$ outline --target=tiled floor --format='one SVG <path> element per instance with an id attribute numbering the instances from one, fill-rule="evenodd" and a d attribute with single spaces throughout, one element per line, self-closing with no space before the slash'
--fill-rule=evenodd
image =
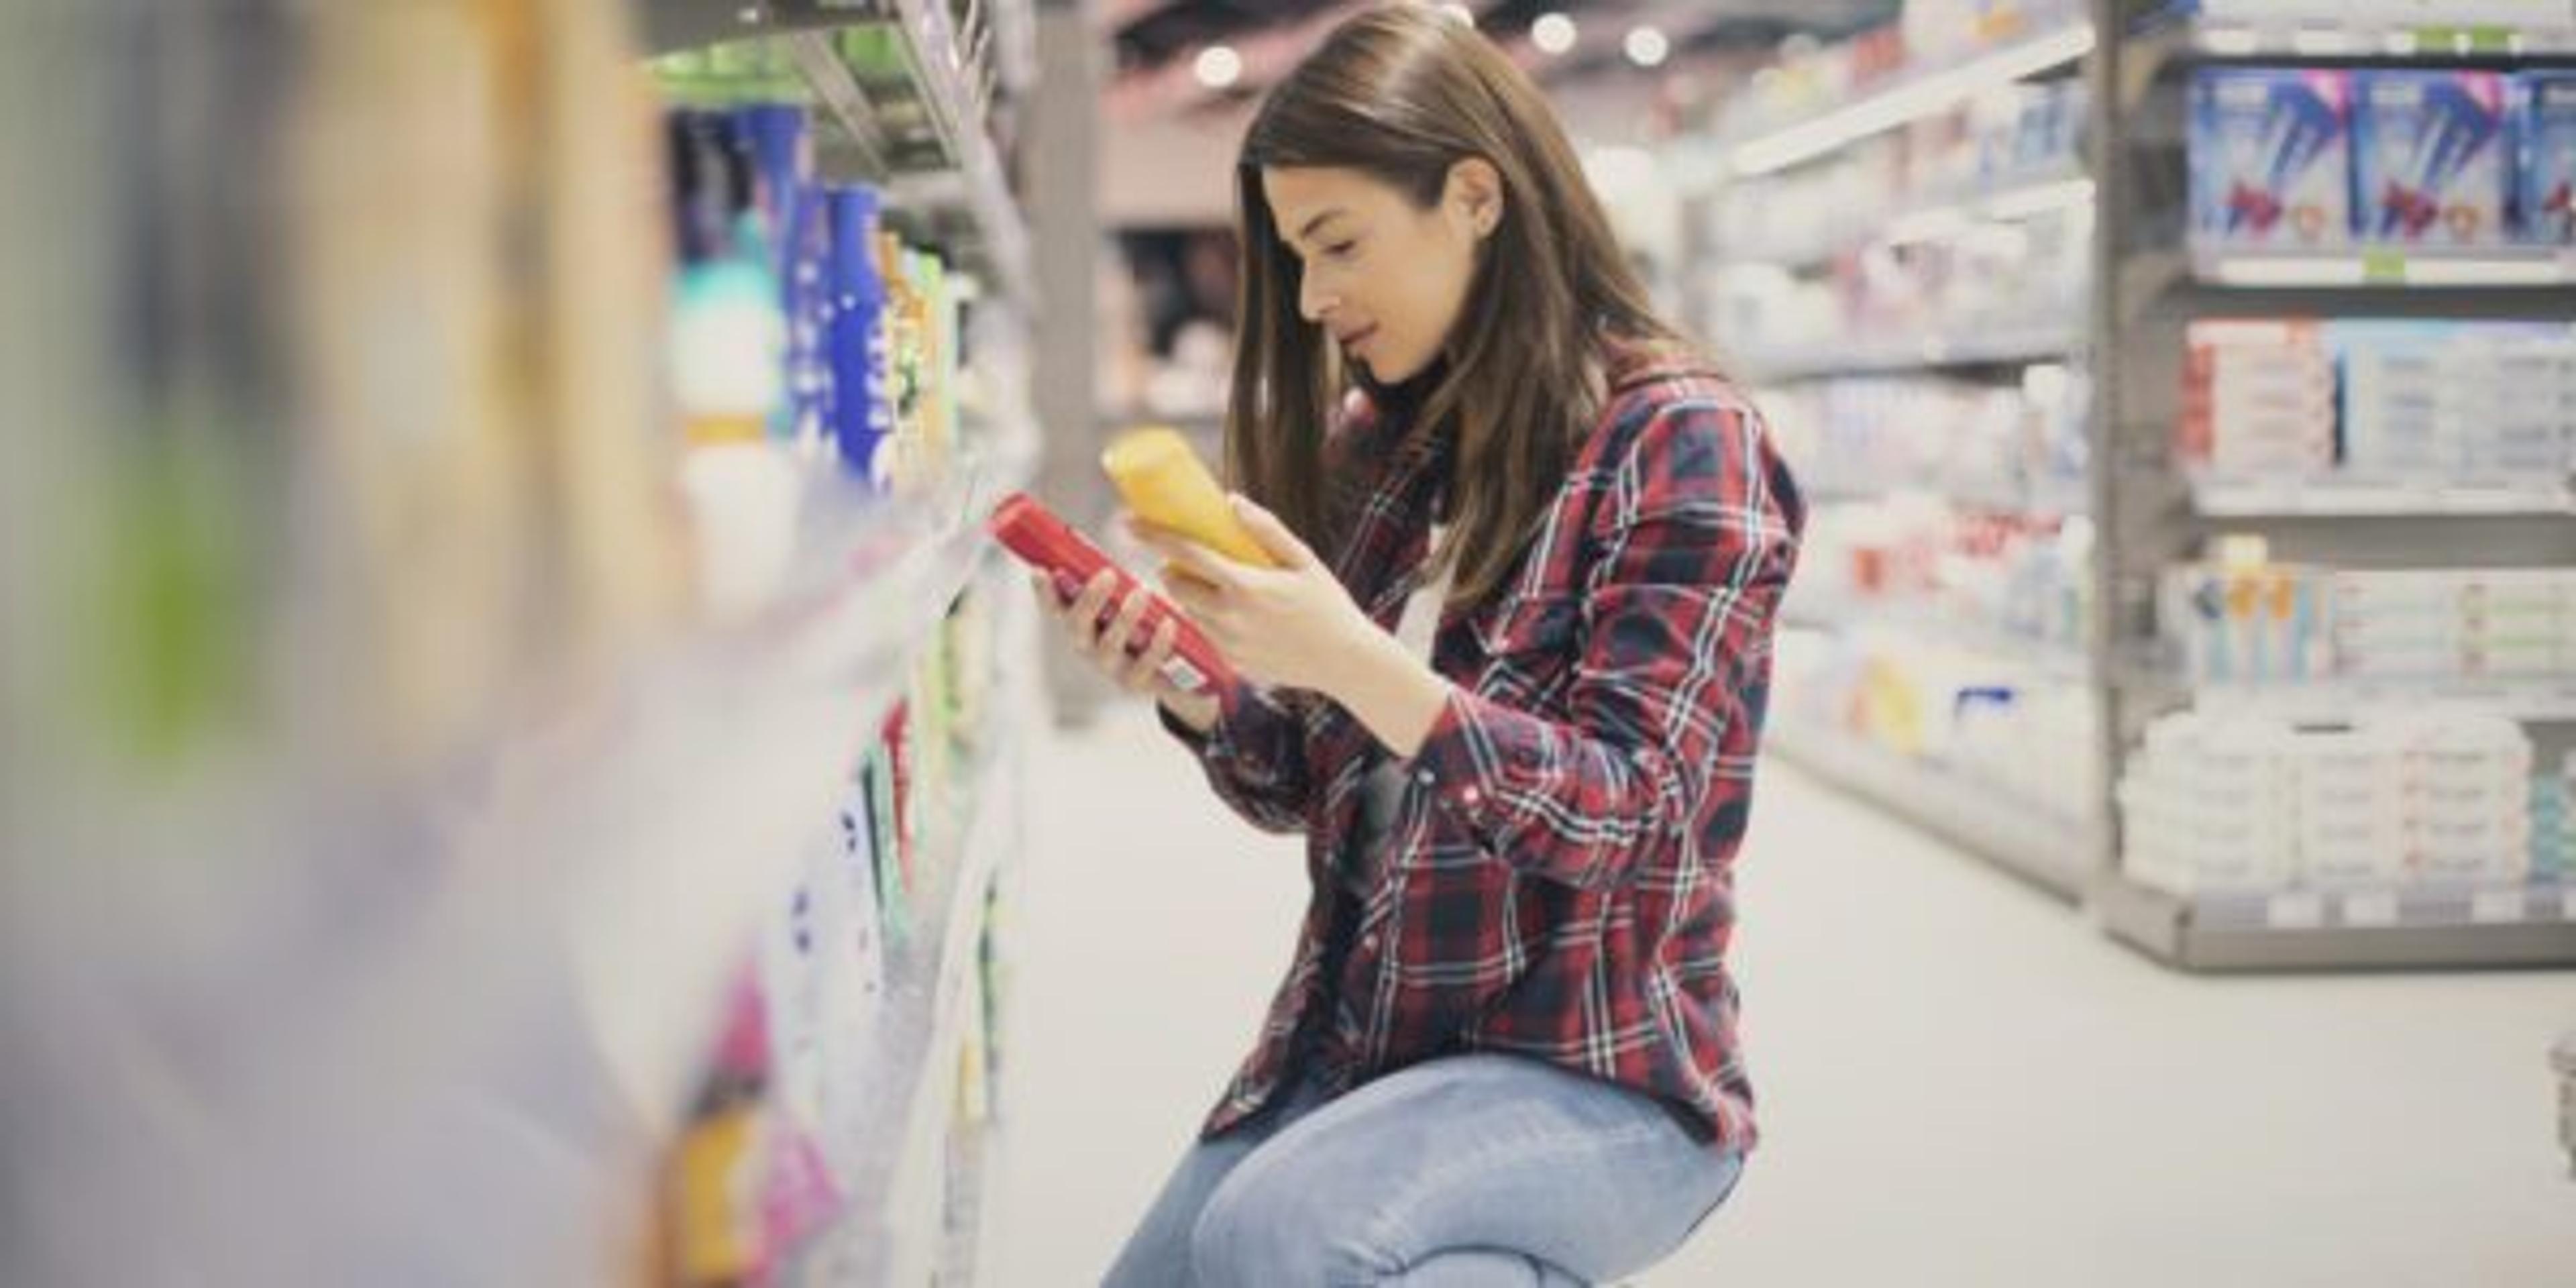
<path id="1" fill-rule="evenodd" d="M 1686 1252 L 1650 1277 L 1652 1285 L 2422 1285 L 2428 1288 L 2576 1285 L 2576 1185 L 2557 1146 L 2547 1045 L 2576 1022 L 2576 973 L 2209 979 L 2175 976 L 2115 948 L 2070 911 L 1792 773 L 1770 769 L 1743 865 L 1742 983 L 1767 1138 L 1735 1199 Z M 1042 737 L 1034 757 L 1032 850 L 1015 919 L 1017 1000 L 1005 1087 L 1013 1102 L 987 1280 L 1009 1288 L 1094 1284 L 1242 1051 L 1291 945 L 1301 882 L 1294 843 L 1260 836 L 1227 815 L 1140 710 L 1126 708 L 1081 735 Z"/>

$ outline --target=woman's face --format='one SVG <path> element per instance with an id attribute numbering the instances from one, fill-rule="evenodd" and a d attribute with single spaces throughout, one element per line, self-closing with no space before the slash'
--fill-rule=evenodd
<path id="1" fill-rule="evenodd" d="M 1303 264 L 1299 304 L 1302 317 L 1325 328 L 1348 360 L 1364 364 L 1371 378 L 1382 384 L 1398 384 L 1427 369 L 1442 352 L 1463 309 L 1476 271 L 1478 245 L 1500 218 L 1499 184 L 1489 163 L 1473 159 L 1453 167 L 1440 202 L 1420 210 L 1400 190 L 1354 169 L 1265 167 L 1261 180 L 1279 236 Z"/>

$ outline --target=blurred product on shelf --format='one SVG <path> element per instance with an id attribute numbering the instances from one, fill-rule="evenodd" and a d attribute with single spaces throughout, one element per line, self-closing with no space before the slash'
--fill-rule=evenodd
<path id="1" fill-rule="evenodd" d="M 2075 25 L 2086 17 L 2084 0 L 1906 0 L 1897 21 L 1868 30 L 1853 38 L 1794 53 L 1756 75 L 1745 91 L 1729 100 L 1716 125 L 1722 136 L 1738 137 L 1793 123 L 1913 74 L 1936 71 L 1965 62 L 1985 52 Z"/>
<path id="2" fill-rule="evenodd" d="M 1965 353 L 1982 334 L 2027 334 L 2043 330 L 2061 337 L 2060 352 L 2073 348 L 2090 294 L 2091 205 L 2087 202 L 2019 221 L 1971 223 L 1954 234 L 1901 245 L 1882 243 L 1836 259 L 1826 274 L 1808 279 L 1772 263 L 1728 263 L 1718 271 L 1710 333 L 1745 338 L 1738 347 L 1757 376 L 1775 365 L 1800 365 L 1806 351 L 1849 352 L 1887 344 L 1957 343 Z"/>
<path id="3" fill-rule="evenodd" d="M 2337 460 L 2335 359 L 2320 325 L 2296 322 L 2269 323 L 2201 320 L 2188 326 L 2184 414 L 2178 423 L 2177 458 L 2183 464 L 2229 475 L 2304 476 L 2328 472 Z"/>
<path id="4" fill-rule="evenodd" d="M 2536 775 L 2531 782 L 2531 862 L 2534 878 L 2576 883 L 2576 752 L 2569 752 L 2554 771 Z"/>
<path id="5" fill-rule="evenodd" d="M 2507 138 L 2506 77 L 2494 72 L 2471 70 L 2373 70 L 2356 73 L 2353 82 L 2354 228 L 2364 239 L 2408 245 L 2491 246 L 2505 241 L 2512 180 L 2513 151 Z"/>
<path id="6" fill-rule="evenodd" d="M 775 1152 L 772 1129 L 762 1108 L 772 1064 L 767 1011 L 758 974 L 745 969 L 730 990 L 715 1062 L 704 1079 L 689 1125 L 676 1148 L 670 1184 L 668 1283 L 693 1287 L 766 1280 L 771 1270 L 761 1211 L 762 1179 Z"/>
<path id="7" fill-rule="evenodd" d="M 1963 225 L 1996 197 L 2045 202 L 2052 194 L 2042 185 L 2081 182 L 2080 144 L 2087 113 L 2087 88 L 2081 80 L 2002 86 L 1950 111 L 1911 123 L 1902 130 L 1864 141 L 1815 164 L 1727 185 L 1713 205 L 1710 232 L 1731 258 L 1803 264 L 1875 241 L 1889 241 Z M 2007 199 L 2000 214 L 2012 214 L 2014 203 Z"/>
<path id="8" fill-rule="evenodd" d="M 1821 501 L 1904 490 L 1927 490 L 1979 508 L 2047 513 L 2082 509 L 2088 469 L 2090 382 L 2082 371 L 2057 364 L 2033 364 L 2011 385 L 1927 377 L 1854 377 L 1790 385 L 1757 392 L 1767 418 L 1807 493 Z"/>
<path id="9" fill-rule="evenodd" d="M 2523 240 L 2542 245 L 2576 246 L 2576 71 L 2524 72 L 2514 80 L 2517 165 L 2515 226 Z"/>
<path id="10" fill-rule="evenodd" d="M 2185 467 L 2217 476 L 2541 483 L 2561 482 L 2576 463 L 2576 328 L 2567 324 L 2343 320 L 2200 320 L 2187 331 L 2186 398 L 2175 451 Z"/>
<path id="11" fill-rule="evenodd" d="M 2339 321 L 2328 327 L 2328 340 L 2338 353 L 2343 381 L 2340 463 L 2346 470 L 2461 478 L 2564 478 L 2576 447 L 2576 328 L 2564 323 L 2508 324 Z"/>
<path id="12" fill-rule="evenodd" d="M 963 294 L 938 257 L 907 245 L 883 223 L 883 194 L 865 185 L 824 184 L 815 176 L 809 112 L 796 104 L 742 100 L 772 90 L 770 77 L 698 71 L 678 81 L 698 101 L 731 100 L 728 108 L 674 110 L 669 119 L 672 196 L 680 266 L 671 335 L 674 396 L 689 447 L 680 469 L 696 525 L 700 597 L 717 620 L 738 621 L 771 605 L 796 572 L 795 558 L 825 512 L 846 510 L 869 495 L 927 496 L 954 483 L 961 437 Z M 665 77 L 673 65 L 767 66 L 749 54 L 713 53 L 661 59 Z"/>
<path id="13" fill-rule="evenodd" d="M 2571 1175 L 2576 1175 L 2576 1031 L 2571 1031 L 2560 1038 L 2551 1050 L 2551 1064 L 2556 1074 L 2559 1090 L 2559 1132 L 2561 1144 L 2568 1156 Z"/>
<path id="14" fill-rule="evenodd" d="M 956 979 L 974 983 L 960 998 L 960 1105 L 976 1107 L 962 1122 L 982 1124 L 992 1096 L 984 1070 L 992 1025 L 982 981 L 993 969 L 992 927 L 957 925 L 953 912 L 962 902 L 981 908 L 992 894 L 960 886 L 981 871 L 970 854 L 996 754 L 989 695 L 997 679 L 989 587 L 978 585 L 959 598 L 914 669 L 908 697 L 888 714 L 853 776 L 834 822 L 800 860 L 789 892 L 765 917 L 760 944 L 743 966 L 691 1120 L 671 1154 L 668 1182 L 674 1204 L 665 1233 L 678 1283 L 795 1282 L 880 1261 L 901 1221 L 885 1210 L 885 1185 L 918 1096 L 943 1097 L 943 1052 L 926 1050 L 940 1024 L 929 1012 Z M 947 941 L 962 930 L 976 936 L 970 944 Z"/>
<path id="15" fill-rule="evenodd" d="M 1911 633 L 1949 636 L 1948 643 L 2004 650 L 2005 657 L 2049 651 L 2076 668 L 2085 651 L 2091 600 L 2091 521 L 1995 512 L 1967 512 L 1920 495 L 1898 495 L 1877 503 L 1821 506 L 1807 541 L 1801 578 L 1785 609 L 1793 621 L 1848 627 L 1876 620 Z"/>
<path id="16" fill-rule="evenodd" d="M 2191 203 L 2195 236 L 2241 245 L 2323 246 L 2344 243 L 2350 232 L 2351 161 L 2350 78 L 2337 70 L 2203 69 L 2194 80 L 2189 143 Z"/>
<path id="17" fill-rule="evenodd" d="M 889 284 L 880 270 L 880 200 L 874 189 L 856 185 L 831 187 L 824 193 L 826 293 L 820 321 L 830 357 L 821 369 L 817 400 L 825 410 L 830 438 L 841 463 L 873 487 L 890 487 L 894 476 L 891 446 L 896 436 L 892 321 L 888 318 Z"/>
<path id="18" fill-rule="evenodd" d="M 2159 618 L 2188 678 L 2199 684 L 2228 685 L 2328 680 L 2415 681 L 2546 679 L 2576 673 L 2576 570 L 2542 568 L 2364 571 L 2272 563 L 2260 538 L 2223 539 L 2215 559 L 2168 569 L 2160 594 Z"/>
<path id="19" fill-rule="evenodd" d="M 2511 883 L 2558 874 L 2561 864 L 2534 865 L 2533 746 L 2520 725 L 2500 718 L 2424 712 L 2369 716 L 2324 728 L 2242 715 L 2185 712 L 2153 723 L 2120 788 L 2128 873 L 2146 884 L 2184 896 L 2214 891 L 2439 883 Z"/>
<path id="20" fill-rule="evenodd" d="M 2204 250 L 2361 247 L 2470 249 L 2569 244 L 2568 175 L 2576 166 L 2576 92 L 2565 72 L 2454 69 L 2220 67 L 2194 73 L 2188 146 L 2192 244 Z"/>
<path id="21" fill-rule="evenodd" d="M 1856 737 L 1935 769 L 1953 772 L 2026 805 L 2039 815 L 2079 826 L 2096 815 L 2103 790 L 2091 748 L 2099 733 L 2098 705 L 2084 684 L 2038 677 L 2023 663 L 1899 627 L 1827 634 L 1792 630 L 1778 646 L 1779 700 L 1776 719 L 1791 728 L 1820 728 Z"/>

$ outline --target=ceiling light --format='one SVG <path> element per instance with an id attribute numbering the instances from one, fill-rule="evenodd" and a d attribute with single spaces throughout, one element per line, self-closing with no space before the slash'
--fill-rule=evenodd
<path id="1" fill-rule="evenodd" d="M 1624 46 L 1628 58 L 1639 67 L 1654 68 L 1664 64 L 1670 53 L 1670 41 L 1661 30 L 1652 26 L 1640 26 L 1627 33 Z"/>
<path id="2" fill-rule="evenodd" d="M 1194 68 L 1197 79 L 1210 90 L 1225 90 L 1235 85 L 1242 76 L 1243 62 L 1240 55 L 1229 45 L 1218 44 L 1204 48 L 1197 57 Z"/>
<path id="3" fill-rule="evenodd" d="M 1570 52 L 1576 45 L 1579 33 L 1574 20 L 1562 12 L 1550 12 L 1538 18 L 1532 25 L 1530 31 L 1532 41 L 1541 51 L 1552 56 L 1561 56 Z"/>

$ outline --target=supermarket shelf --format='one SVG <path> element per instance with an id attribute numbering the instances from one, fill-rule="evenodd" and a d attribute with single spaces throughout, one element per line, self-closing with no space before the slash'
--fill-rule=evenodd
<path id="1" fill-rule="evenodd" d="M 2007 180 L 1981 191 L 1916 198 L 1858 227 L 1838 230 L 1827 236 L 1742 244 L 1728 248 L 1727 259 L 1734 264 L 1769 264 L 1794 270 L 1817 268 L 1871 244 L 1934 241 L 1982 223 L 2028 219 L 2089 204 L 2094 199 L 2095 183 L 2079 165 L 2071 164 L 2041 173 Z"/>
<path id="2" fill-rule="evenodd" d="M 2154 37 L 2175 53 L 2205 60 L 2265 60 L 2330 59 L 2342 61 L 2403 61 L 2518 60 L 2576 57 L 2576 27 L 2523 29 L 2509 25 L 2459 24 L 2386 26 L 2269 24 L 2194 22 Z"/>
<path id="3" fill-rule="evenodd" d="M 2090 22 L 2081 22 L 1992 50 L 1955 65 L 1906 75 L 1814 117 L 1732 139 L 1727 161 L 1738 176 L 1752 176 L 1775 172 L 1831 153 L 1854 142 L 1957 107 L 1992 88 L 2073 65 L 2092 51 L 2097 38 Z"/>
<path id="4" fill-rule="evenodd" d="M 1963 325 L 1944 328 L 1944 334 L 1894 340 L 1861 338 L 1842 343 L 1750 352 L 1743 355 L 1740 367 L 1753 381 L 1775 383 L 1844 375 L 1881 374 L 1923 370 L 2017 365 L 2067 359 L 2082 345 L 2077 330 L 2064 326 L 1999 331 Z"/>
<path id="5" fill-rule="evenodd" d="M 936 910 L 937 918 L 917 922 L 915 937 L 888 964 L 885 1010 L 879 1018 L 875 1041 L 886 1057 L 863 1075 L 856 1097 L 891 1109 L 871 1117 L 847 1154 L 854 1164 L 842 1178 L 848 1192 L 869 1206 L 857 1215 L 864 1222 L 887 1222 L 916 1238 L 922 1231 L 913 1217 L 945 1208 L 944 1185 L 924 1191 L 939 1180 L 957 1092 L 957 1072 L 969 1027 L 963 1004 L 969 972 L 979 968 L 986 891 L 1000 867 L 1003 812 L 983 806 L 1018 785 L 1009 779 L 1010 754 L 989 736 L 979 742 L 979 766 L 972 775 L 973 788 L 954 802 L 944 821 L 950 852 L 932 866 L 949 874 L 941 889 L 915 906 Z M 917 1247 L 900 1242 L 893 1229 L 870 1229 L 881 1255 L 940 1257 L 943 1247 Z M 887 1282 L 922 1280 L 896 1273 Z"/>
<path id="6" fill-rule="evenodd" d="M 2421 707 L 2470 714 L 2484 714 L 2533 723 L 2576 723 L 2576 676 L 2522 680 L 2467 679 L 2416 681 L 2331 680 L 2272 684 L 2202 684 L 2192 693 L 2196 701 L 2238 713 L 2269 716 L 2298 722 L 2333 723 L 2350 719 L 2355 713 Z"/>
<path id="7" fill-rule="evenodd" d="M 873 0 L 869 4 L 825 9 L 845 16 L 845 25 L 891 21 L 912 45 L 909 63 L 922 77 L 912 88 L 921 97 L 939 140 L 940 169 L 888 174 L 883 146 L 870 146 L 879 135 L 874 113 L 844 61 L 823 37 L 800 37 L 792 45 L 798 67 L 856 147 L 858 163 L 867 177 L 888 183 L 899 209 L 945 217 L 929 231 L 961 241 L 971 264 L 989 273 L 1002 293 L 1024 303 L 1034 300 L 1033 249 L 1026 218 L 1011 194 L 998 151 L 984 125 L 980 92 L 964 82 L 964 59 L 946 6 L 938 0 Z"/>
<path id="8" fill-rule="evenodd" d="M 979 524 L 992 496 L 1026 478 L 1032 456 L 1022 444 L 962 466 L 956 481 L 931 500 L 855 502 L 829 497 L 807 529 L 801 571 L 769 607 L 741 625 L 709 634 L 625 688 L 630 698 L 596 757 L 493 821 L 491 843 L 510 853 L 597 853 L 561 912 L 576 994 L 604 1067 L 623 1100 L 647 1123 L 671 1124 L 702 1064 L 706 1036 L 695 1017 L 713 1013 L 714 996 L 750 927 L 782 890 L 813 821 L 827 818 L 864 746 L 899 700 L 947 609 L 995 548 Z"/>
<path id="9" fill-rule="evenodd" d="M 1801 475 L 1801 494 L 1812 503 L 1875 502 L 1904 491 L 1941 497 L 1959 506 L 2013 514 L 2074 516 L 2088 513 L 2092 503 L 2082 480 L 1967 480 L 1941 479 L 1893 481 L 1844 480 Z"/>
<path id="10" fill-rule="evenodd" d="M 1844 633 L 1882 632 L 1930 641 L 2011 663 L 2041 677 L 2071 684 L 2089 683 L 2093 670 L 2089 656 L 2081 647 L 2041 640 L 1993 626 L 1919 608 L 1847 604 L 1801 605 L 1794 600 L 1784 609 L 1783 624 L 1795 628 Z"/>
<path id="11" fill-rule="evenodd" d="M 966 83 L 966 60 L 946 5 L 938 0 L 862 0 L 844 5 L 807 0 L 649 0 L 644 9 L 647 43 L 657 54 L 748 37 L 779 37 L 822 113 L 836 126 L 832 146 L 823 150 L 828 171 L 887 185 L 893 195 L 896 218 L 920 224 L 925 235 L 954 243 L 999 292 L 1025 304 L 1034 298 L 1033 248 L 1025 216 L 1013 198 L 998 150 L 984 126 L 983 89 Z M 833 32 L 842 28 L 888 25 L 899 31 L 911 47 L 907 62 L 918 78 L 903 91 L 936 136 L 930 168 L 898 169 L 877 109 L 835 47 Z"/>
<path id="12" fill-rule="evenodd" d="M 641 35 L 647 49 L 658 55 L 732 41 L 846 26 L 867 17 L 810 0 L 644 0 L 639 6 Z"/>
<path id="13" fill-rule="evenodd" d="M 1850 734 L 1783 717 L 1765 730 L 1769 747 L 1805 771 L 1986 857 L 2008 872 L 2070 902 L 2079 898 L 2090 884 L 2097 845 L 2095 830 L 1965 775 L 1921 763 Z"/>
<path id="14" fill-rule="evenodd" d="M 2576 887 L 2543 883 L 2313 892 L 2208 894 L 2186 899 L 2115 877 L 2096 886 L 2092 912 L 2113 935 L 2166 964 L 2206 971 L 2542 966 L 2576 964 Z"/>
<path id="15" fill-rule="evenodd" d="M 2576 494 L 2563 480 L 2475 481 L 2441 479 L 2297 478 L 2272 479 L 2207 477 L 2192 482 L 2193 504 L 2199 515 L 2216 518 L 2303 517 L 2557 516 L 2576 514 Z"/>
<path id="16" fill-rule="evenodd" d="M 891 5 L 914 43 L 919 65 L 949 70 L 929 77 L 928 89 L 942 121 L 952 131 L 951 144 L 963 193 L 949 199 L 971 212 L 980 239 L 975 245 L 985 266 L 995 273 L 1004 292 L 1026 304 L 1036 299 L 1032 242 L 1025 218 L 1012 194 L 998 150 L 984 124 L 980 92 L 972 92 L 955 70 L 965 65 L 965 50 L 960 46 L 945 0 L 877 0 Z M 936 204 L 958 185 L 935 183 L 919 196 Z"/>
<path id="17" fill-rule="evenodd" d="M 2205 284 L 2234 288 L 2347 289 L 2372 288 L 2541 288 L 2576 284 L 2576 252 L 2558 248 L 2501 247 L 2482 249 L 2403 247 L 2353 247 L 2329 250 L 2238 249 L 2203 245 L 2190 252 L 2191 274 Z"/>

